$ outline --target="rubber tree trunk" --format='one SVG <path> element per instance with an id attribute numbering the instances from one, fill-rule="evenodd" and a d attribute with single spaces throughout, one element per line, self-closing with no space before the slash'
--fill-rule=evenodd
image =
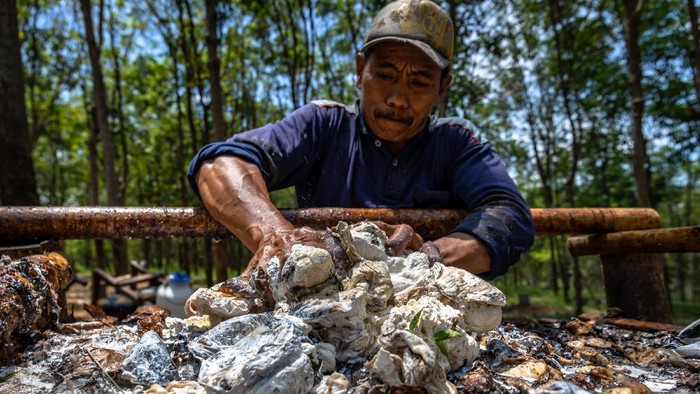
<path id="1" fill-rule="evenodd" d="M 217 34 L 218 19 L 217 8 L 218 0 L 206 0 L 206 23 L 207 29 L 206 44 L 207 48 L 209 77 L 211 96 L 211 104 L 215 139 L 220 141 L 226 139 L 226 127 L 223 106 L 223 93 L 220 80 L 220 61 L 218 53 L 218 46 L 219 40 Z M 215 262 L 216 280 L 220 282 L 228 279 L 228 251 L 227 247 L 228 241 L 222 240 L 223 241 L 213 243 Z"/>
<path id="2" fill-rule="evenodd" d="M 694 84 L 698 102 L 700 103 L 700 28 L 698 25 L 698 13 L 697 8 L 695 5 L 696 0 L 687 0 L 687 5 L 690 22 L 691 34 L 692 39 L 691 44 L 692 63 L 694 78 Z"/>
<path id="3" fill-rule="evenodd" d="M 671 311 L 663 266 L 663 254 L 632 254 L 630 255 L 602 255 L 600 258 L 602 266 L 603 277 L 608 307 L 621 309 L 625 315 L 635 319 L 663 322 L 671 322 Z"/>
<path id="4" fill-rule="evenodd" d="M 633 162 L 634 174 L 636 183 L 638 204 L 642 207 L 652 207 L 649 166 L 646 149 L 646 141 L 643 131 L 643 118 L 645 107 L 642 83 L 642 70 L 641 66 L 642 56 L 639 42 L 643 4 L 643 0 L 623 0 L 628 76 L 628 83 L 630 91 L 631 110 L 631 134 L 634 146 Z"/>
<path id="5" fill-rule="evenodd" d="M 39 205 L 39 200 L 35 178 L 35 172 L 32 158 L 26 107 L 24 93 L 24 79 L 18 31 L 16 0 L 11 0 L 0 3 L 0 93 L 0 150 L 0 205 Z"/>
<path id="6" fill-rule="evenodd" d="M 84 19 L 87 46 L 92 70 L 93 84 L 93 104 L 95 108 L 95 116 L 96 126 L 101 139 L 103 151 L 103 162 L 108 205 L 119 206 L 123 205 L 123 200 L 119 191 L 116 167 L 116 155 L 112 133 L 110 129 L 108 119 L 107 94 L 100 60 L 101 52 L 100 45 L 95 38 L 90 0 L 81 0 L 80 4 Z M 128 260 L 126 241 L 119 239 L 112 242 L 115 267 L 117 275 L 127 274 Z"/>

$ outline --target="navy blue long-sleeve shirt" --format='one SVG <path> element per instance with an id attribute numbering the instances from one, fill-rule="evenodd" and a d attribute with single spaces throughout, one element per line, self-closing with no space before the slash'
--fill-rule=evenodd
<path id="1" fill-rule="evenodd" d="M 382 141 L 366 127 L 359 112 L 359 103 L 352 107 L 329 101 L 316 101 L 304 106 L 278 122 L 235 135 L 226 141 L 208 144 L 199 151 L 191 162 L 187 174 L 191 187 L 199 195 L 195 178 L 203 162 L 222 155 L 237 156 L 256 164 L 260 169 L 270 191 L 295 186 L 299 207 L 434 208 L 466 209 L 469 213 L 452 231 L 472 234 L 489 248 L 492 261 L 492 270 L 483 276 L 489 280 L 501 275 L 531 247 L 534 240 L 534 227 L 529 207 L 501 161 L 488 142 L 477 139 L 473 125 L 464 119 L 432 117 L 421 132 L 412 138 L 398 154 L 392 154 Z"/>

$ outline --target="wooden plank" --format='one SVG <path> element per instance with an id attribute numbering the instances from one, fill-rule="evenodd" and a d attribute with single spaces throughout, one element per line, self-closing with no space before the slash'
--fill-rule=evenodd
<path id="1" fill-rule="evenodd" d="M 19 246 L 0 247 L 0 255 L 6 255 L 13 259 L 18 259 L 25 256 L 41 254 L 48 252 L 60 250 L 58 241 L 52 240 L 47 240 L 40 243 L 34 244 L 27 244 Z"/>
<path id="2" fill-rule="evenodd" d="M 0 207 L 0 245 L 24 245 L 48 240 L 77 239 L 140 239 L 180 237 L 189 238 L 198 237 L 227 238 L 232 236 L 229 231 L 217 222 L 204 209 L 189 207 L 119 207 L 85 206 L 81 207 Z M 338 221 L 355 222 L 366 220 L 376 220 L 394 224 L 409 224 L 426 239 L 434 239 L 448 234 L 468 212 L 459 210 L 422 209 L 311 208 L 307 209 L 282 209 L 282 214 L 295 225 L 322 229 L 334 226 Z M 647 208 L 556 208 L 540 209 L 534 208 L 532 212 L 537 235 L 579 235 L 654 228 L 659 227 L 659 216 L 655 210 Z"/>
<path id="3" fill-rule="evenodd" d="M 597 255 L 622 255 L 636 253 L 677 253 L 700 252 L 700 226 L 692 226 L 690 227 L 681 227 L 628 231 L 580 237 L 573 237 L 568 239 L 568 246 L 570 253 L 574 256 Z"/>
<path id="4" fill-rule="evenodd" d="M 673 324 L 650 321 L 633 319 L 624 317 L 608 317 L 603 315 L 599 312 L 586 312 L 579 315 L 578 318 L 583 321 L 587 321 L 594 320 L 598 323 L 602 323 L 614 325 L 626 329 L 640 331 L 654 332 L 665 331 L 677 334 L 685 327 Z M 541 322 L 544 319 L 540 319 Z"/>
<path id="5" fill-rule="evenodd" d="M 93 271 L 93 276 L 97 278 L 102 282 L 105 282 L 106 285 L 111 285 L 109 286 L 115 287 L 119 284 L 118 283 L 117 279 L 110 275 L 106 272 L 103 270 L 99 268 L 95 268 Z"/>
<path id="6" fill-rule="evenodd" d="M 648 321 L 626 318 L 618 317 L 616 318 L 609 318 L 605 320 L 605 322 L 622 328 L 633 330 L 638 330 L 654 332 L 661 331 L 666 331 L 674 333 L 679 333 L 684 327 L 672 324 L 652 321 Z"/>
<path id="7" fill-rule="evenodd" d="M 134 276 L 128 275 L 123 277 L 115 278 L 115 286 L 129 286 L 149 282 L 149 283 L 157 281 L 165 277 L 165 274 L 161 273 L 150 273 L 146 274 L 142 274 Z"/>

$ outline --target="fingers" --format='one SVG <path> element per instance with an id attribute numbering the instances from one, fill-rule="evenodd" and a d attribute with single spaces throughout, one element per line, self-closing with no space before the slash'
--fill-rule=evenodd
<path id="1" fill-rule="evenodd" d="M 239 277 L 234 277 L 227 280 L 220 285 L 218 290 L 223 293 L 241 298 L 253 298 L 257 296 L 255 290 L 248 281 Z"/>
<path id="2" fill-rule="evenodd" d="M 303 244 L 323 248 L 327 243 L 326 239 L 330 231 L 314 230 L 308 227 L 301 227 L 290 230 L 280 231 L 265 237 L 259 244 L 258 248 L 244 271 L 240 276 L 247 278 L 251 278 L 260 268 L 267 274 L 267 266 L 269 261 L 276 257 L 279 259 L 280 267 L 284 266 L 287 257 L 291 251 L 292 246 L 296 244 Z"/>
<path id="3" fill-rule="evenodd" d="M 389 234 L 387 231 L 388 239 L 386 246 L 388 251 L 394 255 L 398 255 L 403 254 L 406 249 L 416 251 L 420 250 L 423 244 L 422 238 L 408 225 L 404 224 L 391 226 L 393 231 Z"/>
<path id="4" fill-rule="evenodd" d="M 389 253 L 395 255 L 399 255 L 405 253 L 407 249 L 411 251 L 418 251 L 426 254 L 431 265 L 437 262 L 442 262 L 442 258 L 438 246 L 432 242 L 424 242 L 421 236 L 414 231 L 410 226 L 405 224 L 391 225 L 384 222 L 373 222 L 382 229 L 388 236 L 386 247 Z"/>
<path id="5" fill-rule="evenodd" d="M 267 247 L 265 242 L 261 242 L 260 247 L 258 248 L 249 262 L 246 268 L 239 276 L 245 279 L 250 279 L 260 264 L 264 265 L 266 270 L 267 261 L 269 261 L 264 255 L 266 252 Z"/>
<path id="6" fill-rule="evenodd" d="M 442 262 L 442 258 L 438 247 L 434 242 L 429 241 L 424 243 L 420 249 L 420 252 L 426 254 L 429 262 L 431 266 L 437 262 Z"/>
<path id="7" fill-rule="evenodd" d="M 259 268 L 267 273 L 267 263 L 275 257 L 279 259 L 280 265 L 284 266 L 293 244 L 303 244 L 318 247 L 329 251 L 340 268 L 349 264 L 348 259 L 339 243 L 328 230 L 315 230 L 308 227 L 301 227 L 290 230 L 281 231 L 271 235 L 262 240 L 258 249 L 245 270 L 241 275 L 242 278 L 251 278 Z M 388 253 L 395 256 L 401 255 L 408 251 L 421 251 L 427 254 L 431 264 L 437 261 L 441 261 L 440 252 L 436 245 L 431 242 L 425 243 L 420 235 L 415 232 L 408 224 L 391 225 L 384 222 L 376 221 L 374 223 L 387 234 L 386 248 Z"/>

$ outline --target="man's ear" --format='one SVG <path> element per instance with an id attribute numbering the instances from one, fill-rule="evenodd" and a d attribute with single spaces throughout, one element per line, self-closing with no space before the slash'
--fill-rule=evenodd
<path id="1" fill-rule="evenodd" d="M 356 73 L 357 77 L 356 82 L 356 88 L 360 88 L 362 80 L 362 74 L 365 64 L 365 60 L 364 54 L 360 52 L 361 53 L 357 53 L 355 61 L 356 61 Z"/>
<path id="2" fill-rule="evenodd" d="M 452 81 L 452 76 L 449 74 L 441 78 L 440 84 L 439 95 L 442 95 L 446 92 Z"/>

